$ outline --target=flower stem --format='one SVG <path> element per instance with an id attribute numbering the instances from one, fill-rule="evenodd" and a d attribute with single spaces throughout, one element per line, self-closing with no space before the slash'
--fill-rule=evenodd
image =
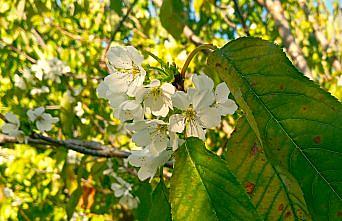
<path id="1" fill-rule="evenodd" d="M 181 73 L 180 73 L 183 79 L 185 78 L 185 74 L 186 70 L 188 67 L 191 61 L 198 52 L 204 50 L 212 50 L 212 51 L 217 49 L 217 47 L 211 44 L 202 44 L 194 49 L 189 55 L 182 68 Z"/>

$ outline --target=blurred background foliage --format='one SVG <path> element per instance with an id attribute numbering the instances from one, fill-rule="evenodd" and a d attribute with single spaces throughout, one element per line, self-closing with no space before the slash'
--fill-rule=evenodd
<path id="1" fill-rule="evenodd" d="M 95 91 L 99 81 L 108 74 L 105 63 L 105 53 L 109 45 L 132 45 L 141 50 L 150 52 L 167 62 L 175 63 L 180 70 L 188 54 L 200 43 L 211 43 L 219 47 L 235 38 L 248 35 L 260 37 L 276 43 L 283 47 L 287 54 L 300 70 L 341 101 L 342 97 L 341 56 L 342 39 L 341 6 L 338 1 L 310 0 L 264 0 L 156 0 L 150 1 L 134 0 L 88 0 L 1 0 L 0 9 L 0 113 L 5 113 L 11 111 L 19 117 L 24 131 L 29 132 L 30 127 L 26 113 L 28 109 L 43 106 L 54 116 L 60 116 L 60 121 L 48 135 L 60 139 L 77 139 L 98 141 L 122 149 L 129 150 L 134 147 L 119 121 L 113 118 L 112 111 L 106 101 L 98 99 Z M 126 167 L 122 159 L 106 159 L 83 155 L 61 147 L 53 148 L 40 145 L 19 145 L 7 144 L 0 147 L 0 220 L 64 220 L 68 218 L 75 220 L 145 220 L 151 203 L 151 193 L 155 183 L 140 183 L 134 175 L 134 169 Z M 113 182 L 112 177 L 102 174 L 108 167 L 108 161 L 112 162 L 114 171 L 126 180 L 134 184 L 133 193 L 141 199 L 139 206 L 132 210 L 120 204 L 110 187 Z M 39 60 L 57 58 L 70 68 L 67 73 L 61 76 L 60 83 L 49 79 L 37 80 L 30 68 Z M 234 127 L 236 116 L 224 119 L 220 128 L 208 132 L 207 146 L 220 154 Z M 199 54 L 188 69 L 188 74 L 205 72 L 210 75 L 210 71 L 205 68 L 206 54 Z M 146 55 L 146 65 L 159 66 L 154 59 Z"/>

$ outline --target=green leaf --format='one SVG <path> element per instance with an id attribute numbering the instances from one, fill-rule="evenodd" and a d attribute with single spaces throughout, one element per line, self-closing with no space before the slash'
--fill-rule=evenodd
<path id="1" fill-rule="evenodd" d="M 171 182 L 170 198 L 172 211 L 173 221 L 186 220 L 206 221 L 235 220 L 259 220 L 256 211 L 244 189 L 230 171 L 225 161 L 224 161 L 214 154 L 206 150 L 204 143 L 200 140 L 196 138 L 188 138 L 176 153 L 176 159 L 175 166 Z"/>
<path id="2" fill-rule="evenodd" d="M 145 214 L 148 214 L 151 209 L 152 203 L 152 189 L 151 185 L 147 182 L 144 182 L 139 184 L 138 188 L 134 194 L 136 196 L 140 199 L 139 200 L 138 208 L 136 208 L 134 212 L 135 218 L 139 221 L 147 221 L 149 217 Z"/>
<path id="3" fill-rule="evenodd" d="M 167 188 L 164 183 L 162 179 L 153 192 L 152 197 L 152 205 L 149 216 L 149 221 L 161 220 L 166 221 L 171 221 L 171 209 L 168 198 L 168 192 Z"/>
<path id="4" fill-rule="evenodd" d="M 122 15 L 123 2 L 120 0 L 110 0 L 110 9 L 114 10 L 118 15 Z"/>
<path id="5" fill-rule="evenodd" d="M 80 185 L 79 184 L 78 188 L 73 191 L 66 206 L 66 209 L 68 220 L 70 220 L 75 210 L 80 198 L 82 195 L 82 186 Z"/>
<path id="6" fill-rule="evenodd" d="M 263 220 L 310 220 L 310 215 L 307 209 L 302 192 L 297 182 L 292 176 L 278 168 L 275 167 L 267 160 L 262 148 L 255 134 L 245 117 L 239 119 L 236 127 L 237 129 L 229 140 L 227 146 L 227 150 L 224 155 L 228 165 L 241 183 L 243 184 L 252 201 Z"/>
<path id="7" fill-rule="evenodd" d="M 208 60 L 208 64 L 228 85 L 237 102 L 246 114 L 247 119 L 262 145 L 268 158 L 272 164 L 290 172 L 298 181 L 304 194 L 305 199 L 313 218 L 317 220 L 339 220 L 342 208 L 342 187 L 341 183 L 342 173 L 342 132 L 341 128 L 342 122 L 342 105 L 333 97 L 301 74 L 291 63 L 279 47 L 264 40 L 248 37 L 232 41 L 222 48 L 211 54 Z"/>
<path id="8" fill-rule="evenodd" d="M 160 20 L 162 25 L 175 39 L 179 39 L 181 34 L 182 34 L 185 24 L 186 16 L 185 18 L 184 7 L 182 0 L 164 0 L 160 9 Z"/>

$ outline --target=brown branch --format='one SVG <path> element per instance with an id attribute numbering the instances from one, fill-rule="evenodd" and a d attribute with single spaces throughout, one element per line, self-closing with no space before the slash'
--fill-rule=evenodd
<path id="1" fill-rule="evenodd" d="M 26 59 L 30 61 L 30 62 L 35 64 L 37 62 L 36 59 L 35 59 L 19 49 L 12 45 L 6 45 L 6 41 L 5 43 L 1 38 L 0 41 L 0 42 L 4 43 L 4 46 L 9 48 L 11 50 L 15 52 L 20 55 L 23 55 Z"/>
<path id="2" fill-rule="evenodd" d="M 65 140 L 57 140 L 40 134 L 34 133 L 32 136 L 28 137 L 27 142 L 28 144 L 39 145 L 48 145 L 56 147 L 60 147 L 61 146 L 75 151 L 84 154 L 98 157 L 113 158 L 126 158 L 132 153 L 127 151 L 119 150 L 116 148 L 111 146 L 107 146 L 97 142 L 91 141 L 85 141 L 73 139 Z M 0 134 L 0 146 L 6 144 L 11 144 L 9 143 L 16 144 L 20 142 L 14 137 L 2 134 Z M 173 163 L 170 161 L 165 164 L 165 166 L 171 168 L 173 167 Z"/>
<path id="3" fill-rule="evenodd" d="M 320 44 L 322 48 L 322 51 L 323 55 L 327 56 L 326 53 L 326 49 L 327 51 L 330 45 L 329 42 L 324 34 L 320 29 L 320 27 L 318 23 L 314 18 L 314 17 L 310 11 L 308 6 L 305 0 L 300 0 L 299 3 L 305 14 L 307 20 L 311 23 L 313 30 L 314 35 L 317 40 Z M 338 56 L 334 56 L 333 58 L 332 56 L 332 65 L 337 72 L 341 71 L 342 67 L 341 61 L 336 57 Z"/>
<path id="4" fill-rule="evenodd" d="M 287 51 L 296 65 L 308 78 L 312 79 L 312 74 L 310 70 L 306 60 L 300 47 L 295 40 L 291 33 L 290 25 L 286 18 L 280 0 L 256 0 L 260 5 L 266 8 L 273 18 L 278 28 L 279 33 L 283 41 L 284 46 L 286 47 Z"/>

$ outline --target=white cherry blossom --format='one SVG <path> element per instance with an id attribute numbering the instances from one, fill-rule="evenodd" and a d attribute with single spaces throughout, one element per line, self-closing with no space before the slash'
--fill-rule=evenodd
<path id="1" fill-rule="evenodd" d="M 124 101 L 128 100 L 128 96 L 126 94 L 128 87 L 128 79 L 124 79 L 130 76 L 122 73 L 117 73 L 119 74 L 112 74 L 107 76 L 99 85 L 97 89 L 98 96 L 101 98 L 108 99 L 110 104 L 112 108 L 116 108 L 120 106 Z"/>
<path id="2" fill-rule="evenodd" d="M 70 72 L 70 67 L 66 66 L 62 61 L 57 58 L 53 58 L 48 60 L 46 59 L 41 59 L 37 61 L 37 63 L 31 66 L 31 70 L 35 73 L 36 78 L 40 80 L 47 79 L 49 79 L 58 83 L 60 82 L 60 76 L 67 73 L 68 72 Z"/>
<path id="3" fill-rule="evenodd" d="M 25 80 L 22 78 L 24 77 L 22 77 L 17 74 L 14 75 L 14 80 L 15 86 L 23 90 L 25 90 L 27 87 Z"/>
<path id="4" fill-rule="evenodd" d="M 25 137 L 23 132 L 20 129 L 19 131 L 20 123 L 20 122 L 17 116 L 10 112 L 9 112 L 5 114 L 5 118 L 7 122 L 5 122 L 2 126 L 2 132 L 10 136 L 16 137 L 18 141 L 22 143 L 23 142 L 25 141 Z"/>
<path id="5" fill-rule="evenodd" d="M 27 113 L 29 120 L 33 122 L 36 121 L 36 125 L 38 129 L 39 130 L 43 132 L 52 130 L 51 129 L 53 124 L 58 122 L 60 120 L 56 117 L 52 117 L 50 114 L 46 113 L 45 112 L 45 108 L 43 107 L 39 107 L 33 110 L 29 110 Z"/>
<path id="6" fill-rule="evenodd" d="M 222 116 L 229 114 L 234 114 L 234 113 L 238 108 L 238 107 L 234 101 L 228 98 L 230 91 L 226 83 L 223 82 L 218 85 L 217 86 L 215 90 L 215 98 L 216 102 L 214 105 L 214 107 L 218 109 L 218 110 Z"/>
<path id="7" fill-rule="evenodd" d="M 142 107 L 141 104 L 134 100 L 127 100 L 122 103 L 115 112 L 115 117 L 116 117 L 122 121 L 127 121 L 132 120 L 136 121 L 141 120 L 144 118 L 144 112 Z"/>
<path id="8" fill-rule="evenodd" d="M 169 109 L 173 109 L 171 97 L 175 92 L 175 88 L 173 85 L 169 83 L 165 83 L 161 84 L 160 81 L 155 79 L 156 80 L 152 80 L 150 84 L 146 85 L 145 86 L 138 89 L 136 95 L 136 99 L 144 102 L 144 106 L 150 110 L 153 115 L 158 116 L 166 117 L 169 112 Z"/>
<path id="9" fill-rule="evenodd" d="M 187 93 L 180 91 L 176 92 L 172 98 L 174 107 L 175 107 L 183 111 L 181 114 L 175 114 L 171 116 L 169 120 L 170 124 L 170 131 L 180 133 L 185 129 L 185 133 L 187 137 L 198 137 L 203 140 L 205 139 L 205 129 L 215 127 L 219 125 L 221 119 L 219 113 L 217 109 L 210 106 L 214 103 L 215 98 L 213 92 L 210 90 L 198 90 L 193 88 L 189 88 Z"/>
<path id="10" fill-rule="evenodd" d="M 110 48 L 107 54 L 107 58 L 108 60 L 107 65 L 110 73 L 116 76 L 114 79 L 118 81 L 124 81 L 124 85 L 126 88 L 126 92 L 128 96 L 134 97 L 137 89 L 142 86 L 145 78 L 146 72 L 141 65 L 143 60 L 143 56 L 134 47 L 130 46 L 124 47 L 116 46 Z M 116 88 L 109 85 L 113 92 L 117 94 Z M 123 88 L 118 88 L 119 91 Z"/>
<path id="11" fill-rule="evenodd" d="M 145 146 L 149 146 L 150 153 L 156 156 L 161 152 L 167 149 L 168 146 L 170 142 L 168 136 L 167 131 L 168 133 L 168 124 L 163 121 L 155 119 L 147 121 L 141 121 L 135 122 L 127 126 L 128 129 L 135 132 L 132 137 L 132 141 L 138 146 L 144 147 Z"/>
<path id="12" fill-rule="evenodd" d="M 163 165 L 170 159 L 172 152 L 167 150 L 163 151 L 157 156 L 153 155 L 150 151 L 149 148 L 145 148 L 145 149 L 137 151 L 132 152 L 132 153 L 128 158 L 128 162 L 132 165 L 136 167 L 140 167 L 139 171 L 138 172 L 138 178 L 142 181 L 143 181 L 149 178 L 153 178 L 153 177 L 157 171 L 158 167 L 162 166 Z"/>

